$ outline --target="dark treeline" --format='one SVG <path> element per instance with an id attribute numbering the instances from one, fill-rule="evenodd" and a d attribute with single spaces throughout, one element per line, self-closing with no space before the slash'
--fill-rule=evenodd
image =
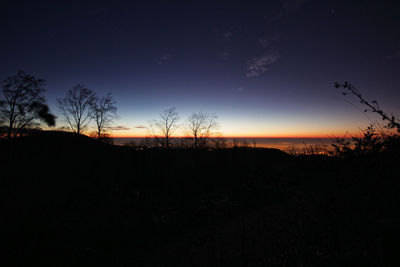
<path id="1" fill-rule="evenodd" d="M 10 139 L 25 135 L 35 131 L 41 130 L 43 126 L 54 127 L 56 123 L 56 117 L 49 109 L 44 95 L 45 91 L 45 80 L 36 78 L 20 70 L 15 74 L 10 76 L 3 81 L 2 86 L 2 93 L 0 97 L 0 136 L 5 136 Z M 108 130 L 111 126 L 114 120 L 118 117 L 116 104 L 110 93 L 102 97 L 98 96 L 93 90 L 89 89 L 82 85 L 78 84 L 68 91 L 65 97 L 58 100 L 59 113 L 66 124 L 69 130 L 77 134 L 83 134 L 89 127 L 89 123 L 93 122 L 92 128 L 94 128 L 90 135 L 100 140 L 108 138 Z"/>
<path id="2" fill-rule="evenodd" d="M 20 70 L 15 75 L 11 75 L 2 82 L 2 94 L 0 100 L 0 137 L 12 138 L 28 134 L 31 132 L 43 130 L 43 126 L 55 127 L 56 116 L 51 113 L 45 99 L 45 80 L 36 78 Z M 64 124 L 63 129 L 78 134 L 85 134 L 104 142 L 112 143 L 109 132 L 113 129 L 130 129 L 122 126 L 114 127 L 115 121 L 118 117 L 116 104 L 110 92 L 104 96 L 98 96 L 95 91 L 79 84 L 67 91 L 65 97 L 57 99 L 58 112 Z M 179 124 L 179 117 L 175 107 L 167 109 L 160 113 L 160 117 L 150 122 L 148 127 L 149 135 L 153 140 L 151 146 L 163 147 L 169 149 L 173 145 L 171 141 L 179 128 L 183 135 L 187 136 L 186 140 L 191 140 L 191 148 L 196 149 L 210 147 L 210 137 L 215 137 L 214 146 L 219 147 L 220 138 L 222 134 L 218 132 L 219 125 L 217 121 L 217 115 L 213 113 L 201 112 L 193 113 L 189 116 L 184 124 Z"/>
<path id="3" fill-rule="evenodd" d="M 13 126 L 10 138 L 0 138 L 1 197 L 2 211 L 1 234 L 5 246 L 3 259 L 7 266 L 399 266 L 400 219 L 398 209 L 400 201 L 399 163 L 400 157 L 399 140 L 396 133 L 389 134 L 389 130 L 397 131 L 396 120 L 387 120 L 385 135 L 372 127 L 368 128 L 361 137 L 355 137 L 351 146 L 339 138 L 335 144 L 336 155 L 291 155 L 275 149 L 265 149 L 243 146 L 200 149 L 207 135 L 197 134 L 197 144 L 191 139 L 192 149 L 183 149 L 170 141 L 177 117 L 176 109 L 168 109 L 152 124 L 154 131 L 159 125 L 165 132 L 150 137 L 160 144 L 141 148 L 126 146 L 117 146 L 78 133 L 85 127 L 84 111 L 80 119 L 75 132 L 57 131 L 36 131 L 18 132 L 22 127 Z M 32 109 L 30 122 L 42 123 L 38 112 Z M 207 121 L 214 125 L 215 115 L 205 115 Z M 194 116 L 191 121 L 203 120 L 203 116 Z"/>

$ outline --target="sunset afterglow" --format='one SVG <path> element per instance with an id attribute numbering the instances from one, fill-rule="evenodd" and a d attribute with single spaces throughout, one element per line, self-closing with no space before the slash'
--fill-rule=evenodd
<path id="1" fill-rule="evenodd" d="M 400 107 L 397 100 L 400 96 L 399 49 L 397 42 L 398 27 L 394 27 L 399 16 L 383 5 L 371 1 L 362 5 L 346 2 L 294 1 L 257 2 L 251 5 L 244 1 L 236 1 L 229 4 L 200 2 L 196 4 L 185 3 L 175 6 L 168 3 L 127 3 L 118 1 L 93 5 L 75 2 L 66 2 L 55 5 L 43 5 L 28 2 L 20 6 L 9 3 L 8 12 L 0 19 L 2 26 L 0 30 L 6 41 L 2 42 L 0 76 L 6 77 L 15 70 L 21 69 L 47 81 L 46 94 L 50 108 L 58 116 L 57 127 L 65 127 L 66 123 L 58 112 L 57 100 L 76 84 L 82 84 L 96 92 L 100 96 L 110 92 L 115 100 L 120 118 L 114 122 L 111 134 L 116 137 L 135 137 L 148 135 L 146 128 L 165 109 L 175 106 L 180 118 L 179 123 L 182 127 L 190 113 L 199 111 L 217 114 L 222 136 L 251 137 L 325 137 L 350 133 L 355 134 L 380 118 L 364 111 L 357 99 L 347 96 L 334 87 L 334 82 L 350 81 L 359 87 L 365 97 L 371 100 L 375 99 L 389 112 L 399 113 Z M 24 29 L 28 36 L 13 34 Z M 184 135 L 182 129 L 175 132 L 176 137 Z M 29 46 L 25 46 L 26 39 L 33 40 Z"/>

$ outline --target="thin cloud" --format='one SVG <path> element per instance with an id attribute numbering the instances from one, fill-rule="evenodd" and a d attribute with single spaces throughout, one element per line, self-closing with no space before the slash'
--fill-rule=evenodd
<path id="1" fill-rule="evenodd" d="M 123 126 L 116 126 L 112 127 L 108 127 L 112 130 L 118 131 L 121 130 L 130 130 L 130 128 Z"/>
<path id="2" fill-rule="evenodd" d="M 244 87 L 240 87 L 235 90 L 238 92 L 243 92 L 244 91 Z"/>
<path id="3" fill-rule="evenodd" d="M 229 60 L 231 58 L 231 54 L 227 52 L 222 52 L 219 56 L 220 59 L 225 60 Z"/>
<path id="4" fill-rule="evenodd" d="M 215 28 L 214 30 L 215 38 L 217 42 L 229 42 L 234 36 L 234 29 L 227 29 Z"/>
<path id="5" fill-rule="evenodd" d="M 113 9 L 106 7 L 99 7 L 92 9 L 88 11 L 89 15 L 92 15 L 104 17 L 107 16 L 113 12 Z"/>
<path id="6" fill-rule="evenodd" d="M 233 37 L 233 33 L 231 32 L 224 32 L 226 33 L 222 33 L 224 34 L 222 35 L 224 40 L 228 40 L 232 38 Z"/>
<path id="7" fill-rule="evenodd" d="M 269 70 L 269 65 L 270 65 L 276 62 L 280 57 L 280 55 L 278 51 L 274 50 L 270 50 L 263 54 L 262 56 L 254 58 L 248 61 L 247 66 L 247 70 L 246 75 L 248 78 L 260 76 L 261 75 Z"/>
<path id="8" fill-rule="evenodd" d="M 246 76 L 249 78 L 259 76 L 269 70 L 269 66 L 275 62 L 280 58 L 280 54 L 278 49 L 274 43 L 279 40 L 282 34 L 275 34 L 268 37 L 264 36 L 260 37 L 257 41 L 256 45 L 263 51 L 260 56 L 252 58 L 252 59 L 247 61 L 246 70 Z"/>
<path id="9" fill-rule="evenodd" d="M 271 42 L 265 38 L 260 38 L 258 41 L 258 45 L 263 48 L 267 48 L 271 46 Z"/>
<path id="10" fill-rule="evenodd" d="M 164 54 L 157 62 L 157 64 L 161 65 L 165 63 L 171 59 L 172 57 L 172 55 L 168 53 L 166 54 Z"/>
<path id="11" fill-rule="evenodd" d="M 310 1 L 311 0 L 286 0 L 288 1 L 283 1 L 283 3 L 279 11 L 272 17 L 272 21 L 280 20 L 284 18 L 284 17 L 296 12 L 303 7 L 306 3 Z"/>
<path id="12" fill-rule="evenodd" d="M 310 0 L 287 0 L 289 1 L 284 1 L 282 6 L 284 10 L 286 10 L 288 12 L 294 11 L 302 7 L 305 3 L 309 1 Z"/>
<path id="13" fill-rule="evenodd" d="M 257 44 L 260 48 L 265 49 L 274 49 L 275 45 L 274 44 L 282 38 L 283 33 L 276 33 L 272 34 L 266 35 L 260 37 L 257 42 Z"/>
<path id="14" fill-rule="evenodd" d="M 400 59 L 400 50 L 396 50 L 395 52 L 390 55 L 387 55 L 385 58 L 388 60 L 395 60 Z"/>
<path id="15" fill-rule="evenodd" d="M 140 126 L 136 126 L 133 128 L 140 129 L 147 129 L 147 127 L 142 125 L 138 125 Z"/>

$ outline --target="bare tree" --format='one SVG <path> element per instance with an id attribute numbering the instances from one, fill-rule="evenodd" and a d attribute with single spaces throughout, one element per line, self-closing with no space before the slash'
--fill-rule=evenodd
<path id="1" fill-rule="evenodd" d="M 8 131 L 7 132 L 7 127 L 5 125 L 5 118 L 1 112 L 0 115 L 0 138 L 6 135 Z"/>
<path id="2" fill-rule="evenodd" d="M 96 135 L 98 139 L 103 138 L 107 136 L 106 131 L 110 127 L 114 120 L 118 118 L 117 111 L 117 107 L 115 106 L 116 102 L 115 102 L 112 97 L 110 92 L 106 96 L 100 97 L 96 96 L 91 104 L 91 112 L 90 114 L 96 125 Z"/>
<path id="3" fill-rule="evenodd" d="M 174 107 L 167 109 L 160 113 L 160 119 L 152 121 L 150 124 L 150 128 L 154 137 L 158 140 L 160 144 L 166 148 L 170 148 L 171 142 L 171 137 L 173 134 L 178 128 L 178 123 L 179 117 L 175 107 Z"/>
<path id="4" fill-rule="evenodd" d="M 206 145 L 207 139 L 215 133 L 219 126 L 217 122 L 217 117 L 215 113 L 211 114 L 207 113 L 199 112 L 198 113 L 194 113 L 190 115 L 187 121 L 187 128 L 188 134 L 192 139 L 194 148 L 197 149 L 200 147 Z"/>
<path id="5" fill-rule="evenodd" d="M 60 114 L 64 117 L 72 131 L 78 134 L 81 134 L 89 124 L 91 119 L 91 106 L 94 101 L 96 96 L 94 92 L 87 88 L 82 85 L 78 84 L 68 91 L 66 97 L 62 99 L 57 99 Z"/>
<path id="6" fill-rule="evenodd" d="M 223 138 L 222 133 L 218 132 L 211 140 L 214 148 L 217 149 L 223 149 L 227 147 L 227 142 L 226 138 Z"/>
<path id="7" fill-rule="evenodd" d="M 16 75 L 12 75 L 3 81 L 2 87 L 2 91 L 4 99 L 0 101 L 0 122 L 5 125 L 8 138 L 21 134 L 24 130 L 38 126 L 40 120 L 50 126 L 55 126 L 55 116 L 51 114 L 45 100 L 43 94 L 45 91 L 44 86 L 46 81 L 42 79 L 37 79 L 33 76 L 25 73 L 24 71 L 19 70 Z"/>

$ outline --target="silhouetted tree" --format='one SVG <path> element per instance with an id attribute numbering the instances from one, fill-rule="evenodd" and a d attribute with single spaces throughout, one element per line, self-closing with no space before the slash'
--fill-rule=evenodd
<path id="1" fill-rule="evenodd" d="M 170 139 L 173 133 L 177 130 L 179 117 L 175 107 L 174 107 L 167 109 L 160 113 L 160 119 L 154 121 L 150 123 L 150 128 L 154 137 L 158 140 L 161 145 L 168 149 L 170 146 Z"/>
<path id="2" fill-rule="evenodd" d="M 55 126 L 55 116 L 51 114 L 45 100 L 43 94 L 45 91 L 44 86 L 46 81 L 42 79 L 37 79 L 33 76 L 25 73 L 24 71 L 20 70 L 14 75 L 12 75 L 3 81 L 2 86 L 2 91 L 4 99 L 0 100 L 0 121 L 7 129 L 7 136 L 10 138 L 19 134 L 25 130 L 39 125 L 39 120 L 45 123 L 49 126 Z"/>
<path id="3" fill-rule="evenodd" d="M 6 118 L 5 117 L 3 113 L 3 112 L 0 111 L 0 138 L 7 135 L 8 131 L 6 126 L 5 125 Z M 1 109 L 1 105 L 2 105 L 0 101 L 0 107 Z"/>
<path id="4" fill-rule="evenodd" d="M 112 97 L 110 92 L 106 96 L 102 97 L 95 96 L 93 101 L 91 104 L 91 110 L 90 114 L 96 125 L 96 134 L 98 139 L 103 138 L 107 136 L 106 131 L 111 125 L 114 120 L 118 118 L 117 111 L 117 107 L 115 106 L 116 102 L 115 102 Z"/>
<path id="5" fill-rule="evenodd" d="M 4 120 L 0 115 L 0 138 L 6 136 L 7 134 L 7 129 L 4 125 Z"/>
<path id="6" fill-rule="evenodd" d="M 217 117 L 216 114 L 212 114 L 200 112 L 194 113 L 189 116 L 187 124 L 188 135 L 192 138 L 194 148 L 196 149 L 206 144 L 207 139 L 218 129 Z"/>
<path id="7" fill-rule="evenodd" d="M 66 97 L 62 99 L 57 99 L 60 114 L 64 117 L 72 131 L 78 134 L 81 134 L 89 124 L 91 119 L 91 108 L 92 104 L 95 100 L 96 95 L 93 91 L 87 88 L 82 85 L 78 84 L 68 91 Z"/>
<path id="8" fill-rule="evenodd" d="M 225 149 L 227 146 L 227 140 L 224 138 L 223 138 L 221 133 L 218 133 L 215 137 L 211 139 L 213 146 L 216 149 Z"/>

